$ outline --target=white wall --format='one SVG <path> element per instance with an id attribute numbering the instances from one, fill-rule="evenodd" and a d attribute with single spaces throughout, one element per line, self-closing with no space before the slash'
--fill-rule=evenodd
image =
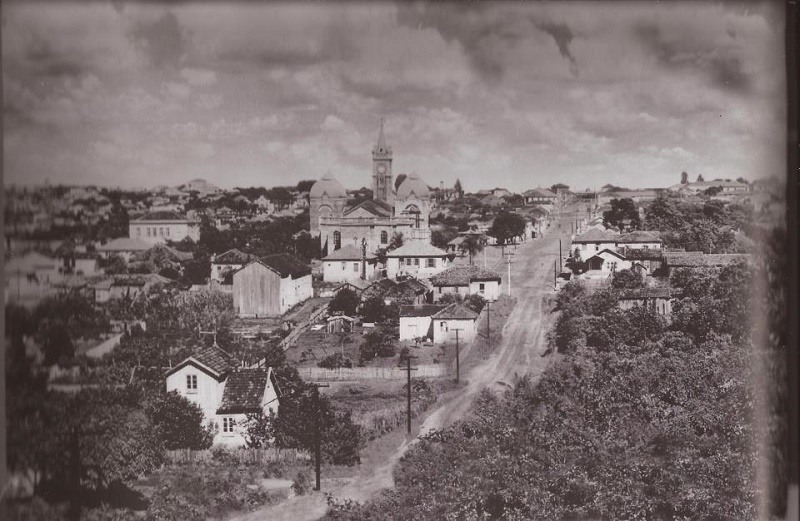
<path id="1" fill-rule="evenodd" d="M 399 340 L 412 340 L 419 337 L 423 337 L 427 336 L 431 321 L 431 316 L 415 317 L 404 317 L 400 316 L 399 335 Z"/>
<path id="2" fill-rule="evenodd" d="M 180 241 L 188 237 L 195 241 L 199 241 L 200 237 L 199 223 L 181 222 L 161 222 L 134 221 L 129 224 L 129 238 L 137 238 L 153 244 L 163 243 L 169 240 L 174 241 Z"/>
<path id="3" fill-rule="evenodd" d="M 455 330 L 459 329 L 458 336 L 459 342 L 461 346 L 475 339 L 476 332 L 476 321 L 470 320 L 454 320 L 456 319 L 443 320 L 433 319 L 433 340 L 434 344 L 455 343 L 456 339 L 456 334 Z"/>
<path id="4" fill-rule="evenodd" d="M 584 261 L 598 252 L 607 249 L 616 250 L 617 248 L 616 242 L 610 241 L 596 243 L 573 243 L 571 247 L 571 253 L 574 253 L 575 249 L 578 248 L 581 254 L 581 259 Z"/>
<path id="5" fill-rule="evenodd" d="M 403 258 L 403 265 L 400 264 L 400 258 L 390 256 L 387 260 L 387 278 L 393 278 L 399 275 L 408 275 L 422 279 L 427 279 L 445 270 L 449 264 L 446 258 L 433 258 L 434 267 L 427 267 L 429 257 L 422 258 L 416 257 L 407 257 Z M 408 265 L 408 259 L 411 259 L 411 265 Z M 420 264 L 415 264 L 416 260 Z"/>
<path id="6" fill-rule="evenodd" d="M 471 294 L 477 294 L 481 296 L 486 300 L 490 302 L 494 302 L 499 298 L 500 292 L 500 283 L 496 281 L 476 281 L 470 283 L 469 292 Z M 480 288 L 481 284 L 485 285 L 482 292 Z"/>
<path id="7" fill-rule="evenodd" d="M 360 278 L 361 272 L 361 261 L 355 260 L 340 261 L 323 261 L 323 280 L 326 282 L 351 282 Z M 366 264 L 366 277 L 368 281 L 373 277 L 375 270 L 375 265 L 368 262 Z"/>
<path id="8" fill-rule="evenodd" d="M 218 381 L 210 375 L 190 363 L 167 377 L 166 386 L 168 392 L 175 390 L 190 401 L 198 405 L 202 410 L 207 421 L 216 420 L 216 412 L 221 402 L 224 389 L 224 383 Z M 186 376 L 192 374 L 197 376 L 197 387 L 196 391 L 191 391 L 187 390 L 187 381 Z"/>
<path id="9" fill-rule="evenodd" d="M 281 297 L 280 310 L 281 314 L 285 313 L 294 306 L 312 297 L 313 293 L 312 278 L 310 274 L 293 280 L 291 276 L 281 279 L 280 288 L 280 299 Z"/>

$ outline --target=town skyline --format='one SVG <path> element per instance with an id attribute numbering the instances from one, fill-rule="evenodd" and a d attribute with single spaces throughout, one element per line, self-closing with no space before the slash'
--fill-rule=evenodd
<path id="1" fill-rule="evenodd" d="M 610 184 L 632 188 L 665 187 L 677 183 L 683 170 L 693 179 L 783 177 L 785 173 L 785 94 L 782 11 L 773 4 L 600 5 L 577 3 L 563 5 L 295 4 L 80 4 L 16 3 L 4 4 L 5 178 L 7 185 L 67 184 L 141 188 L 179 185 L 200 177 L 221 188 L 291 185 L 332 173 L 350 190 L 369 185 L 371 156 L 382 116 L 386 119 L 386 138 L 394 150 L 394 175 L 417 173 L 434 187 L 451 187 L 458 178 L 467 192 L 500 186 L 516 192 L 561 182 L 579 190 Z"/>

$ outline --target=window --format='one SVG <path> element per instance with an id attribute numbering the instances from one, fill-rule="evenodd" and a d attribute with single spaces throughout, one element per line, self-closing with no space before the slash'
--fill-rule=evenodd
<path id="1" fill-rule="evenodd" d="M 448 330 L 447 325 L 448 324 L 444 321 L 441 321 L 440 324 L 440 330 L 442 331 L 446 331 Z"/>
<path id="2" fill-rule="evenodd" d="M 426 259 L 426 266 L 429 268 L 435 268 L 435 260 L 437 260 L 433 258 L 430 258 Z"/>
<path id="3" fill-rule="evenodd" d="M 415 266 L 419 266 L 420 264 L 420 260 L 419 258 L 415 258 L 414 260 L 414 264 Z"/>
<path id="4" fill-rule="evenodd" d="M 170 230 L 168 226 L 166 229 L 166 236 L 168 236 L 169 238 L 170 234 Z"/>
<path id="5" fill-rule="evenodd" d="M 438 293 L 441 294 L 442 294 L 442 287 L 440 287 L 442 286 L 438 287 Z"/>
<path id="6" fill-rule="evenodd" d="M 150 228 L 148 227 L 146 227 L 146 234 L 149 238 L 150 234 Z"/>
<path id="7" fill-rule="evenodd" d="M 407 258 L 406 260 L 405 258 L 406 264 L 407 266 L 411 266 L 412 262 L 412 259 L 411 258 Z"/>
<path id="8" fill-rule="evenodd" d="M 342 271 L 345 271 L 346 269 L 346 262 L 341 262 L 341 267 Z"/>
<path id="9" fill-rule="evenodd" d="M 389 242 L 388 239 L 388 235 L 387 231 L 382 231 L 380 235 L 380 240 L 381 244 L 386 244 Z"/>
<path id="10" fill-rule="evenodd" d="M 137 227 L 136 229 L 136 233 L 137 237 L 141 237 L 141 227 Z"/>
<path id="11" fill-rule="evenodd" d="M 187 375 L 186 379 L 187 391 L 188 392 L 192 393 L 197 392 L 197 375 L 191 374 Z"/>
<path id="12" fill-rule="evenodd" d="M 341 247 L 341 233 L 338 231 L 333 232 L 334 251 L 340 249 Z"/>
<path id="13" fill-rule="evenodd" d="M 354 264 L 353 262 L 353 271 L 356 273 L 360 272 L 359 271 L 359 263 L 355 262 Z"/>
<path id="14" fill-rule="evenodd" d="M 230 417 L 223 417 L 223 433 L 233 433 L 234 431 L 235 426 L 235 422 L 234 418 Z"/>
<path id="15" fill-rule="evenodd" d="M 485 289 L 485 284 L 483 283 L 479 283 L 479 291 L 480 293 L 484 293 Z"/>

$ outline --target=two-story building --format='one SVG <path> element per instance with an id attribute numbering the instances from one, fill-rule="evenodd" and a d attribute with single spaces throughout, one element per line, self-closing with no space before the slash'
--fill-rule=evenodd
<path id="1" fill-rule="evenodd" d="M 412 241 L 398 248 L 387 253 L 386 267 L 387 271 L 387 277 L 392 278 L 408 276 L 420 279 L 429 278 L 445 270 L 449 264 L 447 252 L 423 241 Z"/>
<path id="2" fill-rule="evenodd" d="M 324 282 L 351 282 L 358 279 L 371 280 L 374 278 L 376 269 L 377 259 L 375 255 L 367 252 L 362 256 L 362 252 L 355 246 L 348 244 L 339 249 L 334 251 L 322 259 L 323 275 Z"/>
<path id="3" fill-rule="evenodd" d="M 216 346 L 202 350 L 182 361 L 166 374 L 166 388 L 168 392 L 174 391 L 200 407 L 207 423 L 215 423 L 218 429 L 214 439 L 215 444 L 237 447 L 245 446 L 243 427 L 249 413 L 277 414 L 279 405 L 278 388 L 272 368 L 239 368 L 236 360 L 225 351 Z"/>
<path id="4" fill-rule="evenodd" d="M 149 212 L 135 220 L 131 220 L 129 224 L 129 237 L 139 239 L 153 244 L 171 241 L 181 241 L 188 237 L 196 242 L 200 240 L 200 221 L 186 218 L 174 212 L 165 211 Z"/>
<path id="5" fill-rule="evenodd" d="M 592 228 L 572 240 L 572 253 L 574 254 L 575 250 L 579 251 L 579 256 L 582 260 L 586 260 L 593 255 L 604 250 L 615 250 L 617 247 L 617 242 L 618 234 L 601 230 L 596 228 Z"/>

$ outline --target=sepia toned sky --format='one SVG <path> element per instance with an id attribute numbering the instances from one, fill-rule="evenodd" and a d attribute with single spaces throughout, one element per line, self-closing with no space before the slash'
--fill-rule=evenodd
<path id="1" fill-rule="evenodd" d="M 451 186 L 458 177 L 467 191 L 501 186 L 518 191 L 562 181 L 577 190 L 611 183 L 631 187 L 662 187 L 678 182 L 684 169 L 693 178 L 755 178 L 785 175 L 785 91 L 782 8 L 779 3 L 658 2 L 480 3 L 183 3 L 91 2 L 2 2 L 2 46 L 4 93 L 4 172 L 6 184 L 66 183 L 134 187 L 178 184 L 201 177 L 221 187 L 285 185 L 331 173 L 351 189 L 370 184 L 372 148 L 383 116 L 389 143 L 394 149 L 394 174 L 416 172 L 431 186 Z"/>

